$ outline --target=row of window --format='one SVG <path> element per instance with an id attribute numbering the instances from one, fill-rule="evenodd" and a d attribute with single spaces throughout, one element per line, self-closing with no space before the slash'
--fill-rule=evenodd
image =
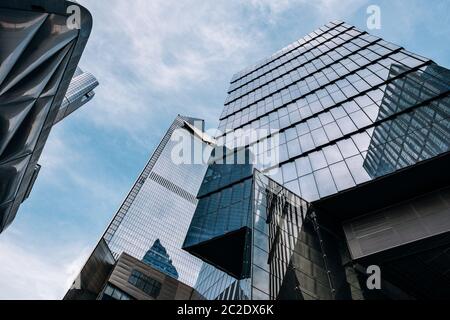
<path id="1" fill-rule="evenodd" d="M 273 134 L 273 138 L 264 139 L 272 132 L 269 130 L 258 130 L 259 135 L 251 135 L 249 130 L 247 135 L 238 135 L 239 132 L 230 133 L 226 138 L 227 143 L 231 142 L 235 145 L 243 145 L 247 146 L 259 141 L 255 146 L 251 149 L 253 153 L 258 155 L 267 150 L 270 150 L 275 143 L 272 139 L 277 138 L 279 146 L 288 143 L 289 158 L 295 156 L 337 139 L 345 135 L 370 125 L 377 119 L 380 101 L 378 99 L 383 92 L 380 90 L 372 92 L 357 99 L 323 113 L 306 121 L 298 123 L 295 127 L 290 127 L 290 122 L 284 126 L 284 119 L 290 119 L 292 114 L 286 115 L 280 118 L 264 124 L 259 129 L 273 129 L 280 127 L 289 127 Z M 370 96 L 379 101 L 374 102 Z"/>
<path id="2" fill-rule="evenodd" d="M 325 44 L 318 48 L 284 65 L 268 74 L 264 75 L 252 82 L 230 93 L 227 98 L 225 104 L 227 105 L 236 100 L 243 97 L 252 91 L 259 92 L 255 89 L 261 89 L 263 93 L 276 91 L 276 89 L 284 87 L 303 78 L 308 74 L 312 74 L 338 61 L 350 56 L 365 47 L 379 39 L 365 35 L 360 33 L 356 36 L 350 36 L 353 32 L 349 32 L 329 41 L 329 43 Z"/>
<path id="3" fill-rule="evenodd" d="M 277 135 L 282 150 L 288 150 L 282 156 L 281 162 L 293 157 L 348 134 L 371 124 L 376 120 L 381 120 L 398 112 L 404 110 L 446 91 L 448 87 L 437 78 L 431 75 L 428 68 L 424 71 L 409 73 L 404 77 L 394 80 L 386 87 L 368 92 L 368 93 L 327 112 L 319 113 L 317 117 L 311 118 L 305 122 L 299 123 L 296 127 L 283 130 Z M 303 106 L 298 110 L 296 104 L 292 104 L 256 121 L 251 126 L 260 129 L 271 129 L 287 127 L 293 122 L 298 123 L 300 111 L 308 109 L 306 116 L 312 113 L 312 107 L 317 112 L 319 101 L 315 101 L 311 105 Z M 238 130 L 226 135 L 228 145 L 232 142 L 234 146 L 250 145 L 257 141 L 261 141 L 251 149 L 254 154 L 259 154 L 271 148 L 270 140 L 263 139 L 270 134 L 270 130 L 259 131 L 254 135 L 252 131 Z M 440 112 L 445 114 L 445 101 L 435 102 L 440 104 Z M 221 138 L 218 142 L 223 143 L 225 138 Z M 287 146 L 282 145 L 287 142 Z M 383 105 L 379 107 L 382 101 Z"/>
<path id="4" fill-rule="evenodd" d="M 385 42 L 382 40 L 370 38 L 366 41 L 361 40 L 367 35 L 363 35 L 358 39 L 353 41 L 363 42 L 358 45 L 350 42 L 343 45 L 348 51 L 344 57 L 336 60 L 326 56 L 315 60 L 308 64 L 308 68 L 304 67 L 300 67 L 292 71 L 286 75 L 255 90 L 227 104 L 221 117 L 223 118 L 235 113 L 255 103 L 268 99 L 275 100 L 281 99 L 289 93 L 299 91 L 303 96 L 311 92 L 306 90 L 317 88 L 328 83 L 358 70 L 379 60 L 382 56 L 386 56 L 398 49 Z M 403 52 L 392 59 L 399 61 L 404 61 L 407 66 L 411 63 L 415 66 L 419 63 L 410 62 L 411 57 Z"/>
<path id="5" fill-rule="evenodd" d="M 250 103 L 245 102 L 241 99 L 235 101 L 237 107 L 225 108 L 225 116 L 221 120 L 228 117 L 244 115 L 248 112 L 256 112 L 260 115 L 270 112 L 299 99 L 310 95 L 314 95 L 317 91 L 322 92 L 327 88 L 331 86 L 336 86 L 335 82 L 346 79 L 353 84 L 355 88 L 361 91 L 386 80 L 389 74 L 389 70 L 393 64 L 401 64 L 413 69 L 424 62 L 414 58 L 402 52 L 391 53 L 388 58 L 368 60 L 361 54 L 356 54 L 357 61 L 350 60 L 339 62 L 315 74 L 309 75 L 306 79 L 285 87 L 280 91 L 266 97 L 257 97 Z M 351 81 L 349 80 L 357 74 L 361 78 L 366 80 L 365 82 L 358 79 Z M 337 90 L 327 90 L 334 92 Z"/>
<path id="6" fill-rule="evenodd" d="M 352 29 L 348 30 L 346 28 L 343 33 L 334 38 L 322 37 L 323 41 L 316 47 L 306 49 L 304 48 L 295 50 L 296 54 L 292 56 L 292 58 L 281 65 L 256 77 L 251 79 L 247 82 L 238 81 L 238 82 L 231 84 L 229 93 L 239 91 L 241 96 L 243 92 L 252 91 L 248 88 L 255 88 L 260 86 L 265 83 L 285 74 L 300 66 L 305 64 L 334 49 L 338 46 L 347 41 L 360 35 L 362 32 Z"/>
<path id="7" fill-rule="evenodd" d="M 266 105 L 261 105 L 247 109 L 221 121 L 219 129 L 223 131 L 230 128 L 237 129 L 242 128 L 246 130 L 252 128 L 261 128 L 282 129 L 321 112 L 331 106 L 339 104 L 339 100 L 347 100 L 358 95 L 363 91 L 380 84 L 386 79 L 391 78 L 407 71 L 410 68 L 396 68 L 392 67 L 391 72 L 381 64 L 377 63 L 364 70 L 339 81 L 282 108 L 277 109 L 265 115 L 266 111 Z M 386 107 L 392 108 L 388 112 L 392 114 L 394 110 L 404 110 L 407 105 L 411 106 L 446 91 L 448 87 L 438 78 L 431 75 L 425 66 L 422 71 L 408 73 L 403 77 L 389 82 L 387 86 L 380 87 L 382 90 L 375 89 L 367 94 L 372 96 L 377 102 L 384 98 Z M 377 110 L 372 107 L 372 111 L 366 110 L 370 119 L 374 120 L 371 115 Z M 357 102 L 366 98 L 362 96 L 354 98 Z M 351 101 L 344 104 L 350 107 Z M 268 109 L 274 108 L 272 104 Z"/>
<path id="8" fill-rule="evenodd" d="M 283 165 L 280 170 L 273 171 L 272 178 L 309 201 L 315 200 L 352 187 L 356 185 L 435 156 L 449 150 L 450 137 L 448 133 L 449 121 L 436 113 L 431 123 L 428 115 L 424 115 L 422 110 L 416 110 L 416 114 L 423 113 L 413 117 L 407 114 L 402 115 L 404 121 L 388 121 L 372 130 L 372 134 L 362 133 L 345 140 L 338 141 L 337 143 Z"/>
<path id="9" fill-rule="evenodd" d="M 329 113 L 329 117 L 314 118 L 295 127 L 280 133 L 278 141 L 269 142 L 270 138 L 253 145 L 250 149 L 257 159 L 256 167 L 262 169 L 267 168 L 275 164 L 268 162 L 263 164 L 259 161 L 262 156 L 270 155 L 275 152 L 279 153 L 278 162 L 283 162 L 301 155 L 332 141 L 339 139 L 344 135 L 355 131 L 371 122 L 365 123 L 360 116 L 360 110 L 346 115 L 353 108 L 344 106 L 344 108 Z M 437 126 L 436 133 L 428 136 L 428 145 L 436 150 L 445 148 L 442 139 L 446 137 L 445 129 L 438 129 L 446 124 L 441 121 L 449 117 L 448 98 L 443 100 L 435 101 L 429 106 L 420 108 L 401 115 L 393 120 L 386 121 L 377 126 L 374 133 L 374 128 L 352 135 L 350 139 L 340 141 L 336 144 L 323 149 L 329 164 L 333 164 L 346 158 L 368 150 L 369 146 L 373 149 L 378 145 L 405 135 L 409 131 L 413 131 L 428 127 L 432 122 Z M 383 117 L 391 115 L 398 108 L 391 108 L 387 105 L 388 111 L 383 112 Z M 318 166 L 326 162 L 317 157 L 311 161 Z M 358 101 L 362 106 L 372 100 L 367 96 L 368 100 L 362 99 Z M 308 156 L 312 158 L 318 154 L 322 154 L 322 150 Z M 377 112 L 373 112 L 372 121 L 376 118 Z M 270 149 L 271 144 L 276 145 L 274 149 Z M 348 104 L 356 104 L 355 100 Z M 349 144 L 348 141 L 352 141 L 354 145 Z M 407 99 L 411 102 L 416 100 Z M 403 103 L 403 107 L 408 106 Z M 285 178 L 285 182 L 290 180 Z"/>
<path id="10" fill-rule="evenodd" d="M 340 22 L 336 23 L 329 23 L 322 27 L 312 32 L 304 37 L 273 54 L 272 56 L 261 61 L 254 66 L 248 68 L 234 75 L 231 81 L 232 84 L 238 82 L 248 82 L 249 80 L 267 72 L 283 64 L 292 58 L 296 54 L 295 49 L 299 48 L 301 50 L 307 50 L 317 45 L 319 41 L 323 41 L 323 38 L 331 38 L 344 28 L 351 28 L 351 26 L 350 26 Z M 337 29 L 340 31 L 335 31 L 332 29 Z"/>
<path id="11" fill-rule="evenodd" d="M 305 94 L 292 92 L 302 98 L 293 98 L 290 92 L 284 97 L 278 94 L 274 97 L 276 100 L 269 99 L 262 101 L 257 104 L 238 112 L 231 116 L 221 120 L 219 128 L 222 131 L 243 127 L 247 125 L 250 127 L 256 125 L 251 123 L 261 120 L 265 122 L 265 117 L 272 117 L 272 120 L 283 117 L 277 117 L 278 111 L 282 112 L 282 106 L 290 106 L 290 111 L 294 111 L 292 104 L 296 105 L 301 118 L 305 118 L 338 104 L 367 90 L 381 83 L 387 79 L 389 74 L 389 68 L 393 61 L 389 59 L 385 59 L 373 65 L 369 68 L 347 76 L 318 90 L 303 89 Z"/>

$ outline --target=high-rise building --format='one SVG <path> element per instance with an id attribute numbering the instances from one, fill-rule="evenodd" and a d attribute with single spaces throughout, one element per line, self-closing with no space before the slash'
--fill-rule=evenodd
<path id="1" fill-rule="evenodd" d="M 0 233 L 14 220 L 20 205 L 29 195 L 40 169 L 38 161 L 53 125 L 92 98 L 94 88 L 98 83 L 90 74 L 82 74 L 74 77 L 79 60 L 87 42 L 92 26 L 92 17 L 84 7 L 77 5 L 80 10 L 79 28 L 72 28 L 68 26 L 67 8 L 74 3 L 68 1 L 44 0 L 21 1 L 5 0 L 0 2 L 0 41 L 2 48 L 0 52 Z"/>
<path id="2" fill-rule="evenodd" d="M 161 272 L 191 287 L 195 284 L 203 261 L 182 250 L 182 244 L 197 204 L 196 196 L 204 176 L 207 166 L 203 161 L 193 159 L 194 150 L 207 153 L 211 150 L 210 144 L 203 135 L 204 121 L 192 118 L 178 116 L 168 130 L 117 212 L 100 241 L 67 294 L 65 299 L 97 299 L 104 288 L 108 276 L 120 256 L 124 253 Z"/>
<path id="3" fill-rule="evenodd" d="M 97 80 L 92 74 L 83 71 L 78 67 L 71 81 L 68 89 L 59 110 L 56 118 L 54 124 L 58 123 L 93 99 L 95 95 L 94 89 L 99 85 Z"/>
<path id="4" fill-rule="evenodd" d="M 223 144 L 230 150 L 222 155 L 215 150 L 198 195 L 199 202 L 184 243 L 184 249 L 205 262 L 195 287 L 206 299 L 295 299 L 450 298 L 450 175 L 449 166 L 450 116 L 450 71 L 427 59 L 339 21 L 329 23 L 253 66 L 233 76 L 219 126 L 221 133 L 216 138 L 219 144 Z M 365 281 L 377 266 L 381 271 L 381 289 L 372 290 Z M 244 149 L 246 162 L 234 165 L 225 160 L 237 160 Z M 269 157 L 277 161 L 260 161 Z"/>
<path id="5" fill-rule="evenodd" d="M 147 252 L 141 261 L 146 264 L 153 267 L 155 269 L 159 270 L 177 280 L 179 276 L 176 269 L 173 265 L 172 261 L 166 250 L 162 245 L 159 239 L 157 239 L 151 248 Z"/>

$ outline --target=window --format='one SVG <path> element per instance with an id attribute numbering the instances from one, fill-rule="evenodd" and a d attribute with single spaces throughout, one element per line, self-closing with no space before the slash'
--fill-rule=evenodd
<path id="1" fill-rule="evenodd" d="M 358 154 L 359 152 L 358 150 L 351 139 L 346 139 L 348 140 L 343 140 L 338 142 L 337 144 L 344 158 L 348 158 Z"/>
<path id="2" fill-rule="evenodd" d="M 333 122 L 324 126 L 324 128 L 328 137 L 330 141 L 333 140 L 335 140 L 339 138 L 343 135 L 336 123 Z"/>
<path id="3" fill-rule="evenodd" d="M 325 197 L 334 193 L 338 191 L 337 190 L 333 180 L 329 169 L 328 168 L 324 168 L 324 169 L 314 172 L 314 176 L 315 176 L 318 188 L 320 195 L 320 197 Z"/>
<path id="4" fill-rule="evenodd" d="M 363 152 L 368 150 L 370 143 L 371 139 L 367 133 L 365 132 L 361 132 L 363 133 L 357 134 L 352 136 L 352 139 L 358 148 L 360 152 Z"/>
<path id="5" fill-rule="evenodd" d="M 363 183 L 367 181 L 371 180 L 371 178 L 368 174 L 364 167 L 364 159 L 359 155 L 357 155 L 346 160 L 347 165 L 351 172 L 353 177 L 357 184 Z"/>
<path id="6" fill-rule="evenodd" d="M 133 298 L 126 293 L 119 289 L 109 284 L 105 287 L 100 299 L 103 300 L 134 300 Z"/>
<path id="7" fill-rule="evenodd" d="M 315 148 L 314 142 L 311 135 L 309 134 L 307 134 L 300 137 L 301 149 L 302 147 L 303 152 L 306 152 L 311 150 Z"/>
<path id="8" fill-rule="evenodd" d="M 313 201 L 318 199 L 319 195 L 317 189 L 315 180 L 313 174 L 309 174 L 300 178 L 299 181 L 301 192 L 303 198 L 308 201 Z"/>
<path id="9" fill-rule="evenodd" d="M 319 146 L 328 143 L 328 139 L 325 132 L 323 128 L 319 128 L 319 129 L 312 131 L 311 134 L 315 143 L 316 146 Z"/>
<path id="10" fill-rule="evenodd" d="M 290 157 L 294 157 L 301 154 L 301 150 L 300 143 L 298 139 L 296 139 L 291 141 L 287 144 L 289 155 Z"/>
<path id="11" fill-rule="evenodd" d="M 312 173 L 312 168 L 309 159 L 309 157 L 304 157 L 297 159 L 296 162 L 297 171 L 299 175 L 299 177 Z"/>
<path id="12" fill-rule="evenodd" d="M 336 145 L 332 145 L 323 149 L 324 154 L 328 164 L 333 164 L 343 160 L 343 158 L 339 150 Z"/>
<path id="13" fill-rule="evenodd" d="M 297 138 L 297 132 L 295 128 L 291 128 L 285 131 L 286 138 L 286 141 L 290 141 Z"/>
<path id="14" fill-rule="evenodd" d="M 362 112 L 361 110 L 354 113 L 350 114 L 350 116 L 353 121 L 359 129 L 367 126 L 371 124 L 372 124 L 372 122 L 363 111 Z"/>
<path id="15" fill-rule="evenodd" d="M 160 282 L 151 278 L 136 270 L 133 270 L 130 277 L 129 276 L 128 282 L 144 292 L 148 295 L 156 299 L 159 295 L 161 290 L 161 286 L 162 286 Z"/>
<path id="16" fill-rule="evenodd" d="M 309 156 L 310 161 L 312 166 L 313 171 L 315 171 L 323 168 L 327 166 L 327 162 L 322 151 L 316 151 L 318 152 L 311 153 Z"/>
<path id="17" fill-rule="evenodd" d="M 337 122 L 341 130 L 344 134 L 344 135 L 347 134 L 351 133 L 357 130 L 356 126 L 354 124 L 351 119 L 347 116 L 344 116 L 346 117 L 337 120 Z"/>
<path id="18" fill-rule="evenodd" d="M 288 182 L 293 180 L 293 179 L 297 178 L 297 174 L 295 164 L 294 162 L 290 162 L 292 163 L 288 163 L 282 166 L 283 178 L 284 182 Z"/>
<path id="19" fill-rule="evenodd" d="M 348 169 L 346 164 L 343 161 L 336 164 L 334 164 L 330 166 L 330 170 L 334 179 L 336 185 L 339 191 L 341 191 L 352 187 L 356 185 Z"/>

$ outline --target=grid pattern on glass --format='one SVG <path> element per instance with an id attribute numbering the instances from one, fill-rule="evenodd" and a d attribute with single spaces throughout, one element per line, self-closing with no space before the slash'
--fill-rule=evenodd
<path id="1" fill-rule="evenodd" d="M 206 165 L 186 164 L 178 165 L 173 162 L 172 151 L 177 144 L 171 138 L 175 130 L 183 127 L 184 118 L 178 117 L 174 122 L 124 202 L 105 234 L 104 238 L 116 258 L 125 252 L 139 259 L 143 258 L 146 253 L 158 239 L 166 249 L 179 275 L 179 280 L 191 286 L 195 284 L 202 262 L 181 249 L 185 236 L 197 204 L 195 197 L 197 193 L 206 170 Z M 185 134 L 190 135 L 186 130 Z"/>
<path id="2" fill-rule="evenodd" d="M 226 109 L 231 105 L 236 105 L 238 100 L 244 99 L 249 104 L 255 101 L 259 98 L 264 98 L 294 83 L 300 82 L 308 78 L 308 76 L 320 73 L 341 62 L 356 70 L 361 63 L 352 65 L 348 61 L 348 59 L 358 61 L 360 53 L 371 55 L 374 60 L 383 54 L 382 46 L 377 43 L 383 43 L 380 39 L 364 34 L 359 31 L 351 30 L 332 39 L 320 49 L 315 49 L 315 55 L 311 52 L 304 54 L 309 57 L 309 60 L 304 57 L 298 58 L 295 63 L 290 63 L 289 69 L 283 68 L 284 73 L 280 71 L 276 70 L 269 74 L 248 84 L 241 88 L 230 93 L 225 102 L 225 110 L 230 111 Z M 384 49 L 385 53 L 388 54 L 390 50 Z"/>
<path id="3" fill-rule="evenodd" d="M 282 299 L 285 295 L 292 298 L 305 299 L 332 299 L 332 292 L 330 282 L 327 273 L 320 245 L 311 224 L 307 220 L 309 209 L 309 204 L 295 194 L 260 173 L 256 171 L 254 177 L 254 193 L 252 259 L 252 300 L 273 300 Z"/>
<path id="4" fill-rule="evenodd" d="M 379 125 L 362 132 L 354 134 L 325 147 L 307 154 L 281 165 L 281 169 L 273 178 L 309 201 L 313 201 L 318 199 L 349 188 L 406 167 L 449 151 L 450 128 L 449 97 L 400 115 L 391 120 L 385 121 Z"/>
<path id="5" fill-rule="evenodd" d="M 227 274 L 204 262 L 195 287 L 195 288 L 200 294 L 208 300 L 249 300 L 251 296 L 250 287 L 250 279 L 238 280 Z"/>
<path id="6" fill-rule="evenodd" d="M 310 202 L 326 197 L 450 151 L 450 72 L 429 60 L 407 51 L 400 47 L 359 31 L 343 23 L 331 24 L 256 65 L 233 76 L 219 127 L 220 131 L 226 133 L 217 137 L 218 142 L 237 141 L 250 130 L 266 129 L 246 140 L 247 152 L 257 157 L 268 151 L 264 146 L 277 135 L 280 145 L 274 147 L 280 154 L 279 168 L 256 164 L 256 168 L 261 170 L 286 190 Z M 255 221 L 251 284 L 251 298 L 256 299 L 275 299 L 280 293 L 280 280 L 294 274 L 302 280 L 298 296 L 304 299 L 329 298 L 332 284 L 325 270 L 313 225 L 304 221 L 299 225 L 288 223 L 292 228 L 271 229 L 264 214 L 261 220 Z M 232 278 L 211 267 L 197 284 L 203 291 L 211 293 L 210 298 L 225 295 L 234 288 Z M 221 185 L 222 175 L 211 170 L 204 180 L 204 197 L 214 194 L 213 207 L 220 206 L 220 202 L 240 180 L 227 179 L 228 186 Z M 208 238 L 211 225 L 215 228 L 218 214 L 211 221 L 207 214 L 209 203 L 205 202 L 199 210 L 203 214 L 193 217 L 199 227 L 196 242 Z M 267 192 L 262 189 L 253 193 L 266 193 L 260 202 L 252 205 L 270 212 Z M 274 252 L 270 246 L 278 233 L 281 240 Z M 293 247 L 292 238 L 296 236 L 298 241 Z M 266 261 L 274 261 L 272 266 Z M 291 264 L 298 264 L 294 269 Z"/>
<path id="7" fill-rule="evenodd" d="M 366 42 L 375 40 L 369 39 L 360 47 L 355 45 L 356 49 L 347 56 L 334 60 L 330 58 L 311 63 L 309 68 L 299 67 L 284 77 L 278 79 L 239 98 L 228 104 L 225 108 L 226 113 L 220 118 L 222 119 L 243 110 L 248 107 L 261 102 L 268 102 L 273 95 L 274 99 L 281 107 L 283 96 L 286 101 L 290 99 L 289 94 L 292 94 L 294 98 L 298 98 L 322 87 L 327 83 L 334 81 L 354 72 L 393 56 L 395 57 L 396 61 L 403 61 L 404 64 L 410 66 L 417 66 L 423 61 L 412 57 L 412 55 L 398 48 L 392 49 L 382 46 L 383 40 L 369 46 Z M 395 55 L 397 54 L 402 54 L 398 59 Z"/>
<path id="8" fill-rule="evenodd" d="M 317 147 L 350 133 L 371 125 L 376 121 L 380 121 L 388 117 L 424 102 L 448 91 L 449 87 L 448 81 L 445 82 L 442 76 L 438 77 L 432 75 L 443 69 L 436 65 L 432 65 L 422 68 L 418 71 L 407 73 L 404 77 L 396 78 L 408 69 L 398 65 L 393 65 L 389 74 L 389 78 L 394 79 L 387 84 L 358 96 L 338 106 L 324 109 L 320 100 L 315 100 L 302 106 L 298 103 L 292 104 L 285 108 L 271 114 L 260 121 L 251 122 L 248 129 L 243 129 L 243 132 L 258 128 L 262 124 L 261 128 L 280 129 L 280 140 L 282 144 L 305 135 L 304 144 L 307 145 L 308 141 L 313 141 L 310 148 Z M 260 145 L 265 145 L 265 137 L 269 135 L 269 130 L 263 134 L 249 136 L 248 145 L 253 144 L 260 140 L 260 144 L 251 151 L 255 154 L 262 149 Z M 342 92 L 349 92 L 354 90 L 348 80 Z M 293 148 L 301 142 L 290 142 Z M 300 148 L 296 148 L 293 152 L 301 153 Z M 235 140 L 240 139 L 239 135 L 235 135 Z"/>
<path id="9" fill-rule="evenodd" d="M 299 50 L 292 54 L 288 60 L 273 69 L 270 69 L 263 73 L 259 73 L 256 77 L 250 79 L 246 82 L 240 81 L 231 84 L 229 92 L 235 94 L 231 97 L 240 96 L 244 93 L 249 92 L 262 85 L 277 78 L 282 76 L 300 66 L 302 66 L 314 59 L 325 54 L 349 40 L 357 38 L 363 32 L 343 27 L 336 28 L 340 33 L 334 37 L 331 36 L 327 37 L 322 37 L 316 47 L 311 47 L 307 49 Z M 230 97 L 230 100 L 235 99 Z"/>
<path id="10" fill-rule="evenodd" d="M 407 53 L 397 50 L 389 50 L 387 54 L 382 51 L 379 55 L 380 48 L 371 50 L 366 49 L 355 54 L 355 57 L 350 57 L 334 64 L 314 74 L 310 74 L 307 70 L 302 71 L 303 76 L 303 80 L 293 81 L 291 78 L 288 86 L 265 97 L 262 97 L 250 103 L 243 103 L 241 107 L 242 98 L 239 101 L 239 107 L 225 107 L 226 115 L 221 118 L 221 125 L 220 129 L 224 128 L 229 129 L 235 129 L 244 123 L 236 123 L 243 115 L 249 114 L 249 121 L 265 116 L 274 111 L 276 111 L 292 103 L 302 99 L 308 102 L 316 100 L 324 96 L 328 96 L 326 102 L 321 104 L 326 108 L 330 107 L 346 100 L 351 97 L 383 83 L 388 80 L 389 70 L 393 64 L 397 64 L 406 66 L 411 70 L 427 63 L 418 59 Z M 342 91 L 340 88 L 348 87 L 347 82 L 353 84 L 354 88 L 353 92 Z M 223 125 L 225 119 L 227 120 L 225 128 Z M 377 46 L 383 49 L 380 45 L 376 44 L 372 46 Z"/>
<path id="11" fill-rule="evenodd" d="M 250 216 L 252 179 L 248 179 L 240 181 L 241 177 L 236 176 L 234 180 L 228 178 L 236 173 L 240 174 L 239 170 L 234 170 L 235 165 L 211 165 L 204 179 L 208 179 L 208 176 L 220 174 L 217 179 L 211 181 L 221 183 L 224 185 L 211 185 L 211 182 L 203 184 L 201 192 L 209 191 L 205 196 L 201 196 L 196 209 L 183 246 L 190 247 L 198 243 L 209 240 L 227 233 L 238 230 L 245 226 L 250 227 Z M 213 191 L 219 188 L 220 186 L 220 191 Z M 246 168 L 251 166 L 242 166 Z M 250 170 L 243 170 L 248 171 L 253 172 Z"/>
<path id="12" fill-rule="evenodd" d="M 92 75 L 88 73 L 83 73 L 75 77 L 71 81 L 68 89 L 65 96 L 69 102 L 78 99 L 85 94 L 90 91 L 94 89 L 98 84 L 97 79 Z M 63 106 L 64 108 L 64 101 Z"/>
<path id="13" fill-rule="evenodd" d="M 448 94 L 450 86 L 448 70 L 434 64 L 424 66 L 416 71 L 402 64 L 396 63 L 390 65 L 390 69 L 385 68 L 387 83 L 369 81 L 365 82 L 369 91 L 355 97 L 350 96 L 354 89 L 354 81 L 339 82 L 340 95 L 348 100 L 340 105 L 325 109 L 320 99 L 312 101 L 301 107 L 296 103 L 270 114 L 263 122 L 258 122 L 255 127 L 262 125 L 271 128 L 281 127 L 279 148 L 281 169 L 275 179 L 308 200 L 312 201 L 355 186 L 359 184 L 391 172 L 448 151 L 447 137 L 448 133 Z M 385 141 L 384 147 L 394 148 L 391 153 L 405 152 L 395 166 L 391 166 L 391 170 L 379 170 L 377 175 L 372 174 L 362 167 L 375 128 L 379 135 L 387 125 L 393 128 L 406 122 L 402 113 L 408 112 L 415 124 L 399 136 L 395 148 L 392 141 Z M 263 145 L 267 143 L 266 138 L 260 136 L 249 142 L 251 152 L 259 157 Z M 430 141 L 426 148 L 421 148 L 425 142 L 424 138 L 419 139 L 417 134 L 405 134 L 414 129 L 428 132 L 421 135 Z M 296 114 L 299 121 L 295 126 L 289 122 L 291 114 Z M 410 151 L 415 148 L 414 143 L 420 143 L 421 153 Z M 424 114 L 430 115 L 426 118 L 435 125 L 424 124 Z M 324 100 L 334 96 L 330 94 L 322 96 Z M 426 108 L 420 112 L 410 112 L 418 108 Z M 372 143 L 371 148 L 383 148 Z M 260 169 L 269 169 L 263 166 L 256 166 Z M 301 119 L 303 113 L 306 119 Z"/>
<path id="14" fill-rule="evenodd" d="M 267 59 L 264 59 L 255 65 L 239 72 L 232 77 L 231 83 L 236 82 L 247 76 L 251 77 L 253 72 L 260 73 L 272 68 L 278 65 L 283 64 L 283 62 L 289 59 L 289 54 L 291 54 L 294 50 L 303 46 L 307 48 L 311 45 L 314 45 L 314 41 L 316 41 L 316 38 L 323 35 L 325 37 L 329 34 L 333 34 L 333 30 L 338 26 L 350 27 L 350 26 L 340 21 L 333 21 L 312 32 L 303 38 L 291 44 L 280 50 Z"/>

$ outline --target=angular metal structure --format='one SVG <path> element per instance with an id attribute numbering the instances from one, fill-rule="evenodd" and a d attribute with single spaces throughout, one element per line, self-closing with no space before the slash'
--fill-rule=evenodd
<path id="1" fill-rule="evenodd" d="M 92 28 L 92 18 L 88 10 L 79 5 L 68 1 L 50 0 L 26 0 L 22 1 L 4 0 L 0 3 L 0 169 L 0 233 L 14 220 L 21 202 L 27 197 L 39 171 L 37 163 L 52 127 L 56 120 L 65 95 L 72 79 Z M 79 10 L 79 28 L 71 28 L 68 22 L 70 15 L 68 8 L 74 4 Z"/>

